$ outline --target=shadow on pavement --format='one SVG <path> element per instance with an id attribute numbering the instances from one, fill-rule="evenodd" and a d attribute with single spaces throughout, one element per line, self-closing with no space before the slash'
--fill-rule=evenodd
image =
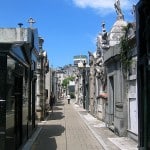
<path id="1" fill-rule="evenodd" d="M 62 108 L 55 106 L 54 107 L 54 111 L 57 110 L 64 110 Z"/>
<path id="2" fill-rule="evenodd" d="M 65 117 L 63 113 L 61 112 L 55 112 L 54 110 L 53 114 L 51 111 L 50 114 L 47 120 L 59 120 L 64 118 Z"/>
<path id="3" fill-rule="evenodd" d="M 64 101 L 58 100 L 60 101 L 57 101 L 55 106 L 64 106 Z"/>
<path id="4" fill-rule="evenodd" d="M 60 125 L 42 125 L 42 129 L 33 145 L 31 149 L 34 150 L 56 150 L 57 148 L 56 140 L 55 137 L 57 136 L 61 136 L 61 135 L 65 130 L 64 126 Z"/>

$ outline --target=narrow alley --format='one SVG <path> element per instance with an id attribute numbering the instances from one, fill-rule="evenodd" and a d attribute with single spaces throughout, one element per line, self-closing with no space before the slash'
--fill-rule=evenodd
<path id="1" fill-rule="evenodd" d="M 109 0 L 105 1 L 99 0 L 70 0 L 24 1 L 20 3 L 20 0 L 10 1 L 5 0 L 1 2 L 0 43 L 0 150 L 104 150 L 150 150 L 150 44 L 150 0 Z"/>
<path id="2" fill-rule="evenodd" d="M 67 104 L 67 100 L 59 100 L 54 108 L 54 110 L 53 115 L 50 111 L 48 116 L 46 120 L 47 121 L 42 122 L 38 125 L 38 129 L 28 142 L 24 147 L 23 150 L 56 150 L 104 150 L 102 149 L 109 150 L 117 150 L 122 149 L 120 145 L 116 145 L 107 137 L 109 137 L 113 140 L 114 138 L 116 142 L 118 139 L 116 135 L 105 127 L 104 123 L 91 116 L 90 114 L 79 106 L 75 104 L 73 100 L 72 99 L 71 104 Z M 121 141 L 117 142 L 121 144 L 122 144 L 123 148 L 127 149 L 136 150 L 137 145 L 134 141 L 127 139 L 125 142 L 125 138 L 123 139 L 119 138 Z"/>

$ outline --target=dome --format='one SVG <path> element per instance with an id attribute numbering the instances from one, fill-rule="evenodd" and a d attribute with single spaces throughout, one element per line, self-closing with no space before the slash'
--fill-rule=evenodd
<path id="1" fill-rule="evenodd" d="M 109 38 L 108 36 L 109 40 L 109 45 L 112 46 L 113 46 L 120 43 L 120 39 L 124 34 L 123 27 L 127 26 L 127 22 L 122 19 L 118 19 L 114 24 L 109 34 Z"/>

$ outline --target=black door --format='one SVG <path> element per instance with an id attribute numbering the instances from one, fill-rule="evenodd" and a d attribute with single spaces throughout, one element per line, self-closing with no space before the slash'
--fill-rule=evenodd
<path id="1" fill-rule="evenodd" d="M 17 150 L 22 143 L 22 90 L 23 88 L 22 83 L 23 85 L 22 80 L 22 76 L 19 76 L 15 77 L 15 94 L 14 92 L 15 96 L 15 142 L 16 148 Z"/>
<path id="2" fill-rule="evenodd" d="M 32 128 L 33 130 L 36 126 L 35 121 L 36 120 L 35 115 L 36 117 L 35 108 L 35 99 L 36 95 L 34 94 L 36 94 L 35 89 L 36 80 L 33 80 L 32 83 Z"/>

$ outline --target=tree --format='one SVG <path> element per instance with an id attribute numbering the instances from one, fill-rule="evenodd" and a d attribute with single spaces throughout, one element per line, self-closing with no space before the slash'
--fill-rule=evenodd
<path id="1" fill-rule="evenodd" d="M 62 85 L 62 86 L 66 88 L 69 83 L 69 81 L 74 81 L 75 77 L 71 76 L 72 77 L 68 77 L 63 80 Z"/>

